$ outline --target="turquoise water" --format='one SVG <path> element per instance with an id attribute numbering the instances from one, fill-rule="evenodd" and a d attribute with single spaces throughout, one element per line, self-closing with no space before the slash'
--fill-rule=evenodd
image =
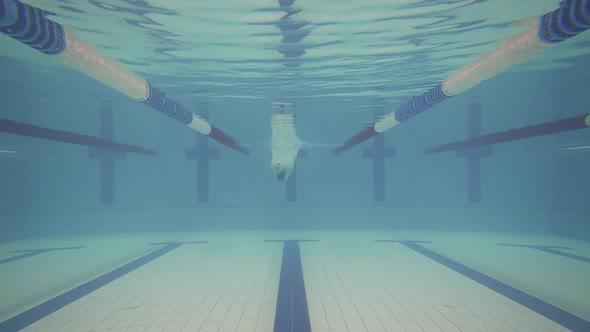
<path id="1" fill-rule="evenodd" d="M 29 327 L 37 331 L 148 330 L 282 331 L 276 325 L 281 300 L 282 270 L 288 260 L 281 244 L 264 240 L 320 240 L 298 244 L 312 331 L 558 330 L 568 327 L 463 274 L 410 246 L 377 243 L 373 240 L 430 241 L 421 246 L 587 321 L 590 317 L 588 286 L 590 247 L 590 191 L 587 178 L 590 162 L 590 129 L 584 129 L 496 144 L 474 150 L 425 154 L 426 149 L 476 136 L 588 114 L 587 92 L 590 82 L 590 33 L 584 32 L 445 101 L 362 144 L 335 156 L 332 150 L 386 114 L 396 110 L 511 38 L 530 29 L 530 21 L 557 8 L 560 0 L 445 1 L 385 0 L 349 1 L 189 1 L 54 1 L 26 0 L 26 4 L 51 12 L 48 18 L 72 29 L 78 37 L 145 80 L 249 149 L 245 156 L 9 37 L 0 33 L 0 118 L 99 138 L 111 131 L 113 140 L 157 151 L 157 156 L 114 153 L 89 147 L 0 132 L 0 263 L 0 306 L 0 323 L 158 249 L 152 242 L 204 241 L 208 244 L 183 245 L 99 288 Z M 201 292 L 197 289 L 214 289 L 201 302 L 214 301 L 207 315 L 189 322 L 197 308 L 178 304 L 178 320 L 118 324 L 112 318 L 133 307 L 142 318 L 148 309 L 130 299 L 153 298 Z M 271 164 L 273 102 L 293 103 L 294 131 L 303 146 L 287 181 L 278 181 Z M 257 301 L 256 319 L 232 318 L 230 302 L 251 309 L 250 301 Z M 76 247 L 10 261 L 23 250 Z M 73 319 L 78 310 L 104 318 L 92 326 Z M 499 244 L 561 247 L 558 254 L 527 247 L 507 247 Z M 97 298 L 104 303 L 124 303 L 121 307 L 90 309 Z M 227 313 L 221 314 L 214 303 L 227 303 Z M 154 315 L 172 315 L 171 311 L 151 309 Z"/>

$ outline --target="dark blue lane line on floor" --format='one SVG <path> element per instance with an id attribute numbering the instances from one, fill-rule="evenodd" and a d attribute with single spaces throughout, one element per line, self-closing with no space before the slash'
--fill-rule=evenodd
<path id="1" fill-rule="evenodd" d="M 399 243 L 414 251 L 423 255 L 456 272 L 498 293 L 567 328 L 573 331 L 590 331 L 590 322 L 550 304 L 542 300 L 510 286 L 448 258 L 437 253 L 420 245 L 418 241 L 375 240 L 378 242 L 394 242 Z"/>
<path id="2" fill-rule="evenodd" d="M 299 241 L 315 241 L 313 240 L 268 240 L 265 242 L 283 242 L 283 252 L 277 302 L 276 309 L 274 327 L 274 332 L 311 332 L 310 320 L 306 296 L 299 245 Z"/>
<path id="3" fill-rule="evenodd" d="M 0 331 L 5 332 L 19 331 L 64 307 L 117 279 L 162 256 L 186 243 L 184 242 L 173 242 L 167 244 L 163 247 L 136 259 L 124 265 L 57 296 L 0 323 Z M 207 243 L 205 242 L 185 242 L 188 243 Z"/>
<path id="4" fill-rule="evenodd" d="M 548 253 L 561 256 L 580 261 L 587 263 L 590 263 L 590 258 L 560 251 L 561 250 L 572 250 L 572 248 L 559 246 L 534 245 L 525 245 L 509 244 L 499 243 L 496 245 L 502 246 L 517 247 L 521 247 L 528 248 Z"/>
<path id="5" fill-rule="evenodd" d="M 84 246 L 80 246 L 76 247 L 72 247 L 52 248 L 34 249 L 22 250 L 15 250 L 10 253 L 24 253 L 22 254 L 0 260 L 0 264 L 4 264 L 23 259 L 52 251 L 67 250 L 82 249 L 87 247 Z"/>

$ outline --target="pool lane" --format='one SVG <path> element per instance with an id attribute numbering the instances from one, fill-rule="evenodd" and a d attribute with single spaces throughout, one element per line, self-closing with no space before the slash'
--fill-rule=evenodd
<path id="1" fill-rule="evenodd" d="M 522 291 L 449 258 L 435 252 L 423 246 L 422 243 L 431 243 L 431 241 L 413 241 L 403 240 L 399 241 L 393 240 L 378 240 L 378 242 L 383 242 L 398 243 L 468 278 L 500 294 L 557 323 L 573 331 L 590 331 L 590 322 L 529 294 Z"/>
<path id="2" fill-rule="evenodd" d="M 147 245 L 154 237 L 142 235 L 129 235 L 125 236 L 103 236 L 36 238 L 0 244 L 0 248 L 3 258 L 15 257 L 14 251 L 27 251 L 31 249 L 51 249 L 84 247 L 79 249 L 53 250 L 40 252 L 35 250 L 33 255 L 0 265 L 0 322 L 5 320 L 52 298 L 70 289 L 109 271 L 151 251 L 153 247 Z M 155 238 L 160 240 L 164 237 L 160 236 Z"/>
<path id="3" fill-rule="evenodd" d="M 258 241 L 218 241 L 201 245 L 190 245 L 186 243 L 158 243 L 158 249 L 123 266 L 111 276 L 102 276 L 109 283 L 93 280 L 86 290 L 97 288 L 74 301 L 72 301 L 26 327 L 22 331 L 92 331 L 101 330 L 182 331 L 213 330 L 272 331 L 276 308 L 281 261 L 281 246 Z"/>
<path id="4" fill-rule="evenodd" d="M 590 320 L 590 289 L 587 276 L 590 275 L 590 265 L 582 260 L 528 247 L 497 245 L 500 244 L 514 244 L 532 246 L 540 248 L 572 248 L 571 250 L 565 249 L 553 249 L 582 257 L 589 257 L 584 250 L 590 244 L 561 237 L 542 235 L 473 233 L 469 234 L 451 233 L 432 237 L 433 243 L 426 243 L 422 245 L 437 253 L 460 263 L 564 310 L 585 320 Z"/>
<path id="5" fill-rule="evenodd" d="M 0 331 L 19 331 L 28 326 L 55 312 L 113 281 L 135 270 L 184 244 L 195 243 L 207 243 L 205 242 L 175 242 L 171 243 L 159 243 L 164 246 L 130 262 L 72 289 L 48 300 L 19 314 L 0 323 Z"/>
<path id="6" fill-rule="evenodd" d="M 362 241 L 326 241 L 322 238 L 321 242 L 301 244 L 301 253 L 311 326 L 313 332 L 342 331 L 381 331 L 394 330 L 417 331 L 512 331 L 517 332 L 530 331 L 568 331 L 569 329 L 477 282 L 403 245 L 390 243 L 376 243 L 372 245 Z"/>

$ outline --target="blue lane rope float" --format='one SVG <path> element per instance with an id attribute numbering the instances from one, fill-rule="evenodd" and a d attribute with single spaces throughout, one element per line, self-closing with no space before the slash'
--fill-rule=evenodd
<path id="1" fill-rule="evenodd" d="M 544 15 L 540 18 L 539 31 L 539 38 L 544 42 L 549 44 L 558 43 L 568 39 L 590 28 L 590 0 L 570 0 L 562 3 L 560 8 Z"/>
<path id="2" fill-rule="evenodd" d="M 405 105 L 395 113 L 395 121 L 401 122 L 406 120 L 437 104 L 451 97 L 445 94 L 442 87 L 442 84 L 439 84 L 433 88 L 426 93 L 420 96 L 414 97 L 411 102 Z"/>
<path id="3" fill-rule="evenodd" d="M 9 0 L 0 0 L 0 31 L 5 34 L 43 53 L 50 55 L 56 55 L 61 53 L 65 49 L 64 30 L 62 26 L 46 18 L 47 13 L 37 8 L 24 4 L 19 1 Z"/>
<path id="4" fill-rule="evenodd" d="M 161 91 L 155 88 L 150 86 L 149 89 L 148 97 L 143 103 L 173 118 L 187 125 L 193 121 L 193 114 L 180 105 L 174 101 L 170 99 L 166 98 L 165 94 Z"/>

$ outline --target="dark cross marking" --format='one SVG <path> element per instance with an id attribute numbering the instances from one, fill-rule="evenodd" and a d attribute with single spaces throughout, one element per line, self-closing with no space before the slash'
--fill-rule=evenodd
<path id="1" fill-rule="evenodd" d="M 51 248 L 35 249 L 19 250 L 10 251 L 13 253 L 22 253 L 22 254 L 0 260 L 0 264 L 4 264 L 34 256 L 52 251 L 67 250 L 82 249 L 86 246 L 79 246 L 77 247 L 73 247 Z"/>
<path id="2" fill-rule="evenodd" d="M 561 256 L 580 261 L 587 263 L 590 263 L 590 258 L 560 251 L 561 250 L 572 250 L 572 248 L 559 246 L 534 245 L 525 245 L 505 244 L 499 243 L 498 246 L 521 247 L 528 248 L 552 254 Z"/>
<path id="3" fill-rule="evenodd" d="M 481 203 L 481 158 L 493 156 L 493 147 L 488 145 L 480 147 L 461 150 L 456 152 L 456 156 L 459 157 L 467 158 L 468 162 L 468 199 L 470 203 Z M 468 124 L 468 132 L 469 140 L 481 136 L 481 103 L 469 103 Z"/>
<path id="4" fill-rule="evenodd" d="M 311 328 L 305 288 L 302 267 L 299 245 L 299 242 L 314 242 L 318 240 L 267 240 L 264 242 L 283 242 L 283 250 L 279 285 L 275 317 L 274 332 L 311 332 Z"/>
<path id="5" fill-rule="evenodd" d="M 196 134 L 197 145 L 196 149 L 186 149 L 186 158 L 189 159 L 197 160 L 197 201 L 200 203 L 207 203 L 209 200 L 209 161 L 221 158 L 219 149 L 209 149 L 209 139 L 207 136 L 200 134 Z M 204 102 L 198 104 L 198 113 L 207 119 L 208 117 L 208 102 Z"/>
<path id="6" fill-rule="evenodd" d="M 297 198 L 296 189 L 296 184 L 297 167 L 295 167 L 295 168 L 289 177 L 286 182 L 285 188 L 286 200 L 288 202 L 296 202 Z M 308 157 L 308 154 L 306 150 L 299 150 L 296 159 L 304 159 Z"/>
<path id="7" fill-rule="evenodd" d="M 396 150 L 393 148 L 389 148 L 385 147 L 385 137 L 382 133 L 381 135 L 376 135 L 373 139 L 373 148 L 365 148 L 363 151 L 363 158 L 373 158 L 373 172 L 374 202 L 383 202 L 385 199 L 385 158 L 394 158 L 396 155 Z M 385 105 L 383 98 L 375 98 L 374 103 L 374 114 L 375 120 L 379 120 L 383 116 Z"/>
<path id="8" fill-rule="evenodd" d="M 522 291 L 460 263 L 437 253 L 419 244 L 422 243 L 430 243 L 433 241 L 416 241 L 376 240 L 376 242 L 393 242 L 398 243 L 450 269 L 476 282 L 549 319 L 573 331 L 590 331 L 590 322 L 540 299 Z"/>
<path id="9" fill-rule="evenodd" d="M 152 243 L 154 245 L 162 245 L 164 246 L 144 255 L 128 263 L 65 292 L 50 299 L 38 305 L 0 323 L 0 331 L 6 332 L 19 331 L 32 324 L 52 314 L 62 308 L 74 302 L 108 284 L 120 278 L 167 253 L 185 244 L 202 243 L 208 243 L 205 241 L 195 241 L 193 242 Z"/>
<path id="10" fill-rule="evenodd" d="M 115 181 L 114 174 L 114 163 L 115 159 L 125 159 L 127 153 L 123 152 L 110 150 L 99 148 L 89 148 L 88 153 L 89 158 L 94 159 L 99 159 L 101 163 L 100 166 L 100 179 L 101 201 L 102 205 L 109 205 L 114 203 L 114 185 Z M 114 121 L 112 107 L 112 102 L 109 100 L 104 100 L 99 103 L 100 126 L 100 138 L 107 140 L 113 140 L 114 136 Z"/>

